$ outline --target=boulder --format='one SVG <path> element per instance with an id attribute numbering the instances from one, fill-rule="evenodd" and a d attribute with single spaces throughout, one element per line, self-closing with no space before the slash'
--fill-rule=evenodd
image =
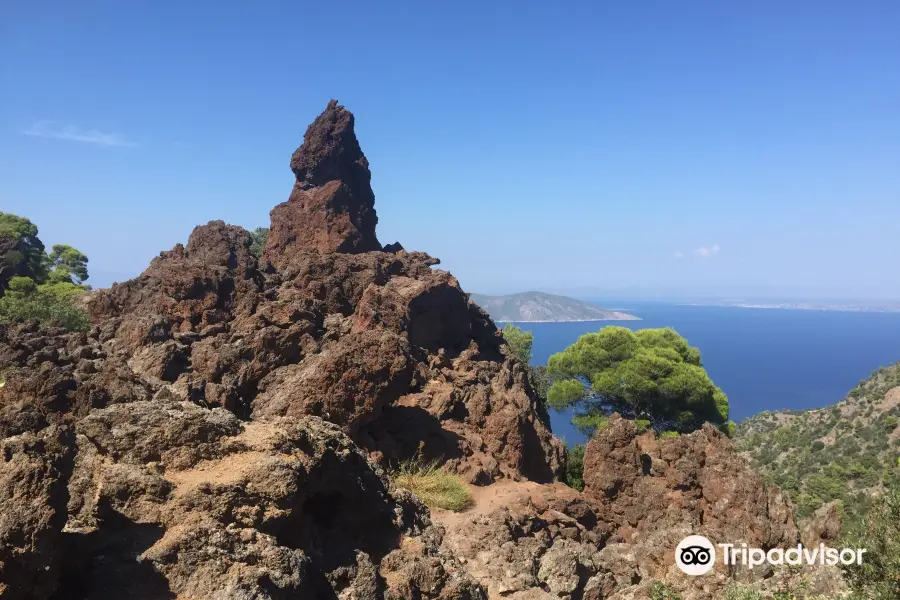
<path id="1" fill-rule="evenodd" d="M 53 425 L 36 432 L 29 431 L 0 440 L 3 462 L 0 468 L 0 596 L 11 600 L 49 597 L 54 590 L 62 568 L 63 555 L 58 551 L 67 517 L 67 483 L 73 468 L 75 441 L 73 433 L 69 427 Z"/>

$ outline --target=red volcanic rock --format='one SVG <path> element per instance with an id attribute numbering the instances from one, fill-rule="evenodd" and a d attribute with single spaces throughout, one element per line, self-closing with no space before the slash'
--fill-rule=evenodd
<path id="1" fill-rule="evenodd" d="M 446 272 L 429 272 L 421 278 L 394 277 L 384 286 L 369 285 L 356 308 L 354 330 L 363 330 L 378 326 L 406 331 L 412 344 L 434 351 L 443 348 L 456 354 L 467 348 L 472 337 L 472 327 L 468 298 L 461 289 L 456 279 Z"/>
<path id="2" fill-rule="evenodd" d="M 464 561 L 471 575 L 487 588 L 491 597 L 580 600 L 634 600 L 654 597 L 653 586 L 663 584 L 683 600 L 703 600 L 723 597 L 735 580 L 750 584 L 766 598 L 789 582 L 809 584 L 820 593 L 841 591 L 833 572 L 778 570 L 717 565 L 714 572 L 703 577 L 688 577 L 675 566 L 675 546 L 689 534 L 705 535 L 714 543 L 730 542 L 768 549 L 796 546 L 799 536 L 791 507 L 776 488 L 767 487 L 736 451 L 728 438 L 711 426 L 674 439 L 658 439 L 652 431 L 638 436 L 633 421 L 616 417 L 587 444 L 584 466 L 585 491 L 581 494 L 560 484 L 543 485 L 507 480 L 475 491 L 475 509 L 461 515 L 437 514 L 447 529 L 443 545 Z M 815 544 L 826 537 L 819 531 L 835 529 L 831 524 L 816 530 Z M 432 409 L 449 402 L 433 403 L 420 402 Z"/>
<path id="3" fill-rule="evenodd" d="M 377 221 L 368 162 L 361 149 L 354 132 L 354 116 L 333 99 L 324 112 L 307 128 L 303 144 L 294 153 L 291 159 L 291 168 L 297 179 L 288 201 L 277 206 L 271 212 L 271 223 L 262 258 L 277 267 L 282 266 L 297 249 L 313 249 L 322 252 L 356 253 L 382 249 L 375 232 Z"/>
<path id="4" fill-rule="evenodd" d="M 254 417 L 315 415 L 343 425 L 348 432 L 354 433 L 363 422 L 374 420 L 385 406 L 392 403 L 409 390 L 413 373 L 407 341 L 396 334 L 386 331 L 366 331 L 349 335 L 325 347 L 323 351 L 298 364 L 280 369 L 260 385 L 264 390 L 254 401 Z"/>
<path id="5" fill-rule="evenodd" d="M 367 164 L 353 131 L 353 115 L 333 101 L 309 128 L 291 163 L 297 181 L 290 201 L 276 208 L 264 250 L 264 271 L 250 251 L 250 235 L 246 230 L 217 221 L 195 229 L 187 244 L 162 253 L 139 278 L 93 294 L 88 305 L 97 330 L 92 333 L 114 371 L 101 366 L 80 380 L 61 372 L 56 401 L 66 403 L 86 394 L 99 407 L 120 401 L 131 380 L 142 385 L 138 398 L 145 399 L 169 383 L 177 397 L 211 407 L 224 407 L 245 418 L 316 415 L 338 424 L 373 456 L 396 462 L 422 454 L 443 459 L 449 468 L 480 484 L 507 477 L 549 481 L 561 476 L 564 449 L 540 417 L 540 406 L 522 367 L 503 356 L 503 339 L 487 315 L 471 301 L 451 274 L 433 268 L 439 260 L 393 243 L 383 252 L 373 234 L 376 220 Z M 33 389 L 17 378 L 9 387 L 27 396 Z M 19 419 L 10 407 L 10 429 Z"/>
<path id="6" fill-rule="evenodd" d="M 99 324 L 111 318 L 126 316 L 129 321 L 151 318 L 146 324 L 147 332 L 135 331 L 127 337 L 132 349 L 151 341 L 160 342 L 168 338 L 167 330 L 174 332 L 200 331 L 207 326 L 223 322 L 241 301 L 255 302 L 255 294 L 261 287 L 261 277 L 256 268 L 256 260 L 250 252 L 250 233 L 240 227 L 226 224 L 222 221 L 212 221 L 206 225 L 196 227 L 190 237 L 186 248 L 179 243 L 172 250 L 161 253 L 139 277 L 93 294 L 88 304 L 93 322 Z"/>
<path id="7" fill-rule="evenodd" d="M 685 578 L 675 566 L 673 558 L 676 545 L 687 535 L 703 535 L 715 543 L 746 543 L 752 548 L 786 548 L 797 545 L 800 537 L 792 507 L 777 488 L 767 486 L 736 451 L 728 437 L 709 424 L 692 433 L 669 439 L 658 439 L 652 431 L 638 436 L 633 421 L 616 416 L 587 445 L 584 463 L 585 496 L 597 509 L 601 519 L 611 524 L 613 531 L 611 541 L 604 550 L 603 562 L 616 578 L 620 587 L 636 579 L 668 581 L 686 597 L 694 598 L 701 589 L 695 585 L 700 578 Z M 752 579 L 765 575 L 765 569 L 757 568 L 754 573 L 727 568 L 720 563 L 716 565 L 716 579 L 709 577 L 700 583 L 725 586 L 729 577 Z"/>

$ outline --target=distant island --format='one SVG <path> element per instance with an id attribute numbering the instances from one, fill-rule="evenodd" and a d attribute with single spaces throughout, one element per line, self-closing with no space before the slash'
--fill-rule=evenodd
<path id="1" fill-rule="evenodd" d="M 610 310 L 568 297 L 533 291 L 509 295 L 495 296 L 473 293 L 470 298 L 487 311 L 493 320 L 503 322 L 561 322 L 615 320 L 640 320 L 636 316 L 621 312 Z"/>

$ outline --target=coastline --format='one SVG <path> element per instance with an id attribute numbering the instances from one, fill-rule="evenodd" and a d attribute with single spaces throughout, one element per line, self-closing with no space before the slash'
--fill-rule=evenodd
<path id="1" fill-rule="evenodd" d="M 495 319 L 495 322 L 500 323 L 562 323 L 585 322 L 604 322 L 627 321 L 636 321 L 643 320 L 639 317 L 634 316 L 630 316 L 627 318 L 613 318 L 571 319 L 528 320 L 509 320 Z"/>
<path id="2" fill-rule="evenodd" d="M 836 305 L 788 304 L 789 303 L 777 304 L 725 303 L 679 303 L 675 306 L 710 307 L 739 308 L 763 310 L 785 310 L 808 311 L 833 312 L 870 313 L 892 314 L 900 312 L 900 308 L 888 307 L 871 307 L 848 305 Z"/>

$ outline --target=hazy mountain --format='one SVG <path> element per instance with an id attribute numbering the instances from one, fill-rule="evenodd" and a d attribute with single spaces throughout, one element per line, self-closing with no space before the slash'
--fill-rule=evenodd
<path id="1" fill-rule="evenodd" d="M 536 322 L 585 321 L 604 320 L 635 320 L 639 318 L 625 313 L 607 310 L 601 307 L 571 298 L 563 296 L 533 291 L 500 296 L 494 296 L 471 293 L 471 299 L 484 308 L 495 321 Z"/>

